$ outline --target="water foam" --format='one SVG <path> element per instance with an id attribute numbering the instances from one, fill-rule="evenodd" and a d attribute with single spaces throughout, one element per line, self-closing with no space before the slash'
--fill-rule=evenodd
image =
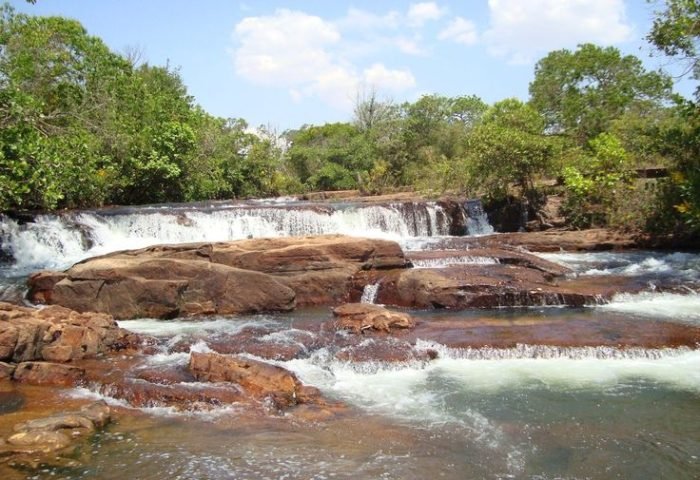
<path id="1" fill-rule="evenodd" d="M 386 205 L 328 206 L 305 205 L 289 207 L 255 205 L 233 206 L 229 205 L 217 206 L 142 207 L 121 211 L 88 211 L 55 215 L 37 215 L 33 222 L 22 223 L 0 214 L 0 243 L 5 253 L 15 259 L 15 270 L 26 273 L 41 268 L 62 269 L 82 259 L 118 250 L 142 248 L 150 245 L 226 241 L 246 238 L 338 234 L 397 240 L 447 235 L 449 231 L 449 220 L 440 207 L 433 203 L 403 203 Z"/>
<path id="2" fill-rule="evenodd" d="M 687 294 L 660 292 L 643 292 L 634 294 L 628 293 L 616 294 L 609 303 L 597 306 L 601 310 L 615 311 L 647 317 L 682 320 L 694 323 L 700 323 L 700 294 L 691 291 Z"/>
<path id="3" fill-rule="evenodd" d="M 668 253 L 663 253 L 647 251 L 636 251 L 634 252 L 597 252 L 575 253 L 539 253 L 538 255 L 548 260 L 565 265 L 581 275 L 605 275 L 674 277 L 685 281 L 700 280 L 700 254 L 680 252 Z"/>

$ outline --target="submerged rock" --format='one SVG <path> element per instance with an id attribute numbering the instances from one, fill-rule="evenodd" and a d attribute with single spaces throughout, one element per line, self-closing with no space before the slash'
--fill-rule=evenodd
<path id="1" fill-rule="evenodd" d="M 81 463 L 76 460 L 76 453 L 81 444 L 85 440 L 99 428 L 106 426 L 111 420 L 111 411 L 105 402 L 97 402 L 83 407 L 79 410 L 26 421 L 15 425 L 13 429 L 15 433 L 9 436 L 6 440 L 0 439 L 0 463 L 6 463 L 14 467 L 36 469 L 40 467 L 78 467 Z"/>
<path id="2" fill-rule="evenodd" d="M 335 324 L 336 328 L 349 330 L 355 333 L 362 333 L 370 331 L 377 331 L 389 333 L 393 329 L 408 329 L 415 326 L 415 322 L 411 316 L 405 313 L 399 312 L 393 312 L 383 307 L 378 305 L 358 303 L 351 303 L 342 305 L 334 309 L 333 313 L 336 318 Z"/>

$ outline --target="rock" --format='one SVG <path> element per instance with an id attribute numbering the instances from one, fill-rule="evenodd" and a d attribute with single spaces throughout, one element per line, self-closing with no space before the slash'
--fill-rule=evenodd
<path id="1" fill-rule="evenodd" d="M 222 355 L 214 353 L 204 353 L 192 352 L 190 359 L 190 369 L 197 380 L 211 382 L 232 382 L 239 386 L 245 394 L 257 400 L 271 400 L 277 408 L 285 408 L 293 406 L 299 403 L 311 403 L 321 395 L 315 388 L 304 386 L 294 374 L 279 366 L 235 355 Z"/>
<path id="2" fill-rule="evenodd" d="M 7 380 L 11 379 L 14 371 L 16 367 L 16 365 L 11 364 L 4 362 L 0 362 L 0 381 Z"/>
<path id="3" fill-rule="evenodd" d="M 64 429 L 85 429 L 91 431 L 95 429 L 93 421 L 86 417 L 75 413 L 67 413 L 28 421 L 14 425 L 14 432 L 27 432 L 39 430 L 54 431 Z"/>
<path id="4" fill-rule="evenodd" d="M 434 250 L 418 252 L 410 252 L 407 257 L 416 266 L 432 266 L 436 265 L 483 264 L 495 263 L 509 265 L 516 265 L 541 271 L 553 277 L 560 277 L 572 273 L 571 269 L 532 254 L 511 249 L 499 248 L 483 248 L 477 247 L 460 250 Z"/>
<path id="5" fill-rule="evenodd" d="M 71 386 L 75 386 L 85 381 L 85 370 L 76 366 L 47 362 L 23 362 L 18 364 L 13 374 L 13 380 L 22 383 L 34 385 Z"/>
<path id="6" fill-rule="evenodd" d="M 79 313 L 60 306 L 52 306 L 41 309 L 23 307 L 0 302 L 0 359 L 18 362 L 39 360 L 62 362 L 94 357 L 104 353 L 125 348 L 139 341 L 136 336 L 120 328 L 111 316 L 97 313 Z"/>
<path id="7" fill-rule="evenodd" d="M 473 248 L 492 248 L 526 250 L 534 252 L 585 251 L 599 251 L 635 248 L 646 245 L 644 238 L 639 238 L 631 234 L 607 229 L 601 229 L 575 230 L 555 230 L 551 229 L 546 231 L 501 233 L 476 237 L 467 237 L 447 238 L 435 243 L 435 248 L 463 250 Z"/>
<path id="8" fill-rule="evenodd" d="M 191 411 L 206 410 L 218 406 L 244 402 L 246 398 L 237 388 L 226 385 L 208 385 L 189 383 L 158 384 L 139 379 L 127 379 L 117 382 L 103 385 L 100 390 L 102 394 L 128 402 L 132 406 L 140 408 L 147 407 L 171 407 L 183 411 Z"/>
<path id="9" fill-rule="evenodd" d="M 597 295 L 579 293 L 574 289 L 570 289 L 552 282 L 550 275 L 536 269 L 515 265 L 494 264 L 490 265 L 478 265 L 455 265 L 442 268 L 425 268 L 394 272 L 383 280 L 378 298 L 381 303 L 405 307 L 420 308 L 447 308 L 454 309 L 477 308 L 489 308 L 509 306 L 529 306 L 558 305 L 579 306 L 595 302 Z"/>
<path id="10" fill-rule="evenodd" d="M 393 329 L 407 329 L 415 326 L 415 322 L 411 316 L 405 313 L 397 312 L 393 312 L 383 307 L 378 305 L 358 303 L 351 303 L 342 305 L 334 309 L 333 313 L 336 318 L 335 323 L 336 328 L 349 330 L 359 334 L 370 331 L 377 331 L 389 333 Z"/>
<path id="11" fill-rule="evenodd" d="M 346 362 L 380 362 L 385 363 L 426 362 L 437 357 L 437 353 L 433 350 L 417 350 L 414 346 L 407 342 L 403 341 L 381 341 L 372 337 L 372 339 L 363 341 L 357 344 L 344 347 L 337 351 L 334 355 L 336 359 Z"/>
<path id="12" fill-rule="evenodd" d="M 78 442 L 84 440 L 98 428 L 104 427 L 111 419 L 109 408 L 105 403 L 100 401 L 83 407 L 78 412 L 68 412 L 22 422 L 14 426 L 14 433 L 5 441 L 0 438 L 0 463 L 7 463 L 16 467 L 36 469 L 42 466 L 61 467 L 75 467 L 81 465 L 75 458 Z"/>
<path id="13" fill-rule="evenodd" d="M 11 445 L 23 447 L 34 447 L 37 451 L 46 453 L 65 448 L 71 444 L 71 438 L 64 433 L 57 431 L 50 430 L 46 431 L 42 430 L 34 431 L 22 431 L 11 436 L 7 439 L 7 443 Z"/>
<path id="14" fill-rule="evenodd" d="M 145 249 L 116 253 L 80 262 L 63 273 L 41 272 L 30 277 L 28 298 L 36 302 L 62 305 L 80 312 L 95 311 L 108 313 L 119 319 L 145 317 L 168 318 L 184 315 L 248 313 L 266 311 L 288 311 L 299 305 L 337 304 L 347 300 L 356 272 L 373 269 L 405 268 L 408 264 L 398 244 L 389 241 L 328 235 L 322 236 L 246 240 L 223 243 L 206 243 L 150 247 Z"/>

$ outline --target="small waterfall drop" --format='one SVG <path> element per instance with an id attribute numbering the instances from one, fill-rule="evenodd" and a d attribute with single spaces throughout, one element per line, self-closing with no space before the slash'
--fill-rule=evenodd
<path id="1" fill-rule="evenodd" d="M 494 233 L 494 229 L 490 224 L 480 199 L 470 199 L 465 202 L 464 209 L 467 214 L 467 218 L 466 222 L 467 228 L 468 235 L 488 235 Z"/>
<path id="2" fill-rule="evenodd" d="M 374 284 L 368 284 L 364 287 L 360 302 L 367 304 L 375 304 L 378 294 L 380 283 L 378 282 Z"/>

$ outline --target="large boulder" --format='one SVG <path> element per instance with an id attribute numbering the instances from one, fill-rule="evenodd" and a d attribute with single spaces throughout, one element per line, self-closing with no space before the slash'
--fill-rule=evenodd
<path id="1" fill-rule="evenodd" d="M 361 270 L 405 268 L 408 264 L 398 244 L 389 241 L 330 235 L 322 236 L 249 240 L 221 243 L 206 243 L 151 247 L 139 250 L 120 252 L 80 262 L 64 272 L 41 272 L 29 278 L 29 299 L 38 303 L 62 305 L 81 312 L 90 311 L 106 312 L 120 319 L 143 317 L 170 318 L 183 315 L 248 313 L 266 311 L 288 311 L 299 305 L 339 304 L 348 299 L 355 274 Z"/>
<path id="2" fill-rule="evenodd" d="M 20 383 L 24 383 L 32 385 L 63 386 L 69 387 L 78 385 L 84 383 L 86 379 L 85 370 L 79 367 L 66 364 L 62 364 L 49 362 L 38 362 L 32 361 L 19 363 L 13 373 L 12 379 Z"/>
<path id="3" fill-rule="evenodd" d="M 40 309 L 24 307 L 0 302 L 0 361 L 19 362 L 39 360 L 54 362 L 64 362 L 93 357 L 107 352 L 124 348 L 136 342 L 136 336 L 118 327 L 116 321 L 109 315 L 97 313 L 79 313 L 60 306 L 52 306 Z"/>

